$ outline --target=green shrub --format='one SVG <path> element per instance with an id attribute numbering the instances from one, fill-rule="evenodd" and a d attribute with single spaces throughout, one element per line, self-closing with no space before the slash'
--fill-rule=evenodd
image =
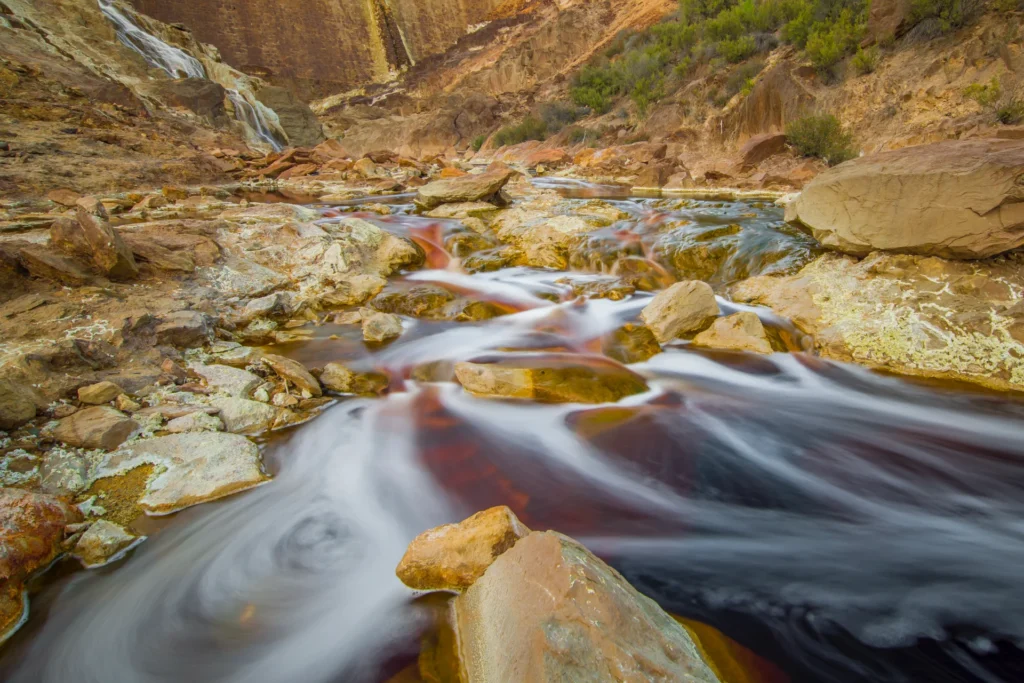
<path id="1" fill-rule="evenodd" d="M 499 147 L 517 144 L 530 140 L 544 140 L 547 133 L 546 126 L 542 120 L 530 115 L 525 118 L 518 124 L 501 128 L 495 135 L 495 145 Z"/>
<path id="2" fill-rule="evenodd" d="M 472 140 L 471 146 L 474 151 L 480 151 L 487 139 L 488 135 L 479 135 Z"/>
<path id="3" fill-rule="evenodd" d="M 862 75 L 872 73 L 877 67 L 879 59 L 879 52 L 877 47 L 873 46 L 866 49 L 858 49 L 852 60 L 852 64 L 856 71 Z"/>
<path id="4" fill-rule="evenodd" d="M 636 106 L 641 117 L 645 117 L 647 113 L 649 106 L 663 98 L 665 94 L 663 75 L 658 74 L 644 77 L 637 82 L 630 93 L 630 97 Z"/>
<path id="5" fill-rule="evenodd" d="M 1009 125 L 1024 123 L 1024 100 L 1016 98 L 1014 98 L 998 108 L 997 113 L 997 118 L 1002 124 Z"/>
<path id="6" fill-rule="evenodd" d="M 727 101 L 739 92 L 744 91 L 748 94 L 753 87 L 757 75 L 761 73 L 765 66 L 765 61 L 762 59 L 754 59 L 739 66 L 732 72 L 726 81 L 724 88 Z"/>
<path id="7" fill-rule="evenodd" d="M 976 102 L 983 107 L 987 107 L 995 105 L 1001 97 L 1002 93 L 1001 87 L 997 78 L 994 76 L 988 84 L 975 83 L 968 86 L 963 90 L 963 95 L 968 98 Z"/>
<path id="8" fill-rule="evenodd" d="M 942 32 L 947 33 L 965 26 L 978 16 L 984 10 L 985 0 L 912 0 L 911 7 L 911 21 L 915 23 L 928 19 L 937 19 Z"/>
<path id="9" fill-rule="evenodd" d="M 853 146 L 852 136 L 844 130 L 837 118 L 829 114 L 805 116 L 790 123 L 786 129 L 787 141 L 800 155 L 820 158 L 831 166 L 856 157 L 857 153 Z"/>
<path id="10" fill-rule="evenodd" d="M 866 25 L 855 17 L 853 11 L 848 8 L 843 10 L 834 22 L 820 22 L 812 28 L 807 40 L 806 51 L 813 65 L 821 72 L 828 72 L 849 53 L 853 51 L 863 36 Z"/>
<path id="11" fill-rule="evenodd" d="M 729 39 L 720 41 L 717 45 L 718 52 L 730 63 L 739 63 L 754 54 L 757 50 L 756 42 L 752 36 L 746 35 L 735 39 Z"/>
<path id="12" fill-rule="evenodd" d="M 573 126 L 568 130 L 567 137 L 567 143 L 571 146 L 580 144 L 585 142 L 589 139 L 596 138 L 596 134 L 589 130 L 580 126 Z"/>
<path id="13" fill-rule="evenodd" d="M 556 133 L 562 130 L 566 126 L 575 122 L 589 114 L 591 110 L 587 107 L 575 106 L 559 102 L 548 102 L 540 105 L 540 116 L 546 127 L 547 132 L 552 133 Z"/>

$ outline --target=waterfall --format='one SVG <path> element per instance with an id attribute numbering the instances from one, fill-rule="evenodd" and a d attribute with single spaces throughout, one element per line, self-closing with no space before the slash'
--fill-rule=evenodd
<path id="1" fill-rule="evenodd" d="M 236 118 L 252 130 L 259 140 L 269 145 L 276 151 L 280 151 L 284 146 L 270 125 L 261 109 L 253 105 L 237 90 L 227 89 L 228 96 L 234 106 Z"/>
<path id="2" fill-rule="evenodd" d="M 101 11 L 115 26 L 118 39 L 125 45 L 139 54 L 151 65 L 161 69 L 174 78 L 190 77 L 195 78 L 206 78 L 205 69 L 199 61 L 181 49 L 174 47 L 147 33 L 136 25 L 108 0 L 98 0 Z"/>
<path id="3" fill-rule="evenodd" d="M 125 45 L 139 54 L 151 65 L 164 71 L 172 78 L 208 78 L 201 62 L 183 50 L 172 46 L 143 30 L 114 6 L 112 0 L 98 0 L 101 11 L 115 26 L 118 39 Z M 234 107 L 236 117 L 258 141 L 269 146 L 275 151 L 280 151 L 285 146 L 269 121 L 261 107 L 252 103 L 236 90 L 227 88 L 228 96 Z"/>

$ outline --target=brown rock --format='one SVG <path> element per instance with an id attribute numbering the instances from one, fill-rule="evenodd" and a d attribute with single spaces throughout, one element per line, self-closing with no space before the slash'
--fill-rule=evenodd
<path id="1" fill-rule="evenodd" d="M 718 683 L 719 679 L 705 661 L 688 631 L 650 599 L 637 592 L 623 577 L 572 539 L 553 532 L 532 532 L 495 560 L 483 576 L 455 601 L 459 649 L 466 681 L 529 681 L 533 683 L 553 683 L 567 681 L 660 681 L 684 683 Z"/>
<path id="2" fill-rule="evenodd" d="M 666 185 L 671 177 L 675 169 L 675 165 L 669 162 L 657 162 L 649 164 L 643 168 L 635 180 L 634 185 L 639 188 L 653 189 L 660 188 Z"/>
<path id="3" fill-rule="evenodd" d="M 212 330 L 206 316 L 196 311 L 184 310 L 170 313 L 162 317 L 155 329 L 158 343 L 181 347 L 193 346 L 209 340 Z"/>
<path id="4" fill-rule="evenodd" d="M 1024 245 L 1024 141 L 990 140 L 952 140 L 880 153 L 844 163 L 817 176 L 786 209 L 786 219 L 804 226 L 826 247 L 861 256 L 879 250 L 962 259 L 986 258 Z"/>
<path id="5" fill-rule="evenodd" d="M 346 159 L 348 155 L 342 143 L 337 139 L 331 138 L 319 144 L 312 150 L 311 157 L 319 163 L 324 164 L 333 161 Z"/>
<path id="6" fill-rule="evenodd" d="M 440 526 L 422 533 L 411 542 L 396 571 L 398 578 L 409 587 L 419 590 L 465 590 L 480 578 L 497 557 L 511 548 L 530 532 L 507 506 L 499 506 L 475 514 L 462 522 Z"/>
<path id="7" fill-rule="evenodd" d="M 746 351 L 763 354 L 771 353 L 772 349 L 763 325 L 757 315 L 748 311 L 733 313 L 728 316 L 717 318 L 710 328 L 698 334 L 693 341 L 694 345 L 734 351 Z"/>
<path id="8" fill-rule="evenodd" d="M 787 139 L 784 134 L 772 133 L 768 133 L 753 136 L 744 143 L 740 150 L 740 164 L 742 168 L 747 169 L 754 167 L 769 157 L 785 152 Z"/>
<path id="9" fill-rule="evenodd" d="M 467 391 L 480 396 L 527 399 L 544 402 L 602 403 L 619 401 L 623 397 L 647 391 L 647 387 L 643 379 L 617 363 L 603 358 L 584 361 L 576 356 L 550 354 L 525 359 L 512 356 L 491 361 L 456 363 L 455 370 L 457 379 Z"/>
<path id="10" fill-rule="evenodd" d="M 913 11 L 912 0 L 871 0 L 867 29 L 868 36 L 876 42 L 899 37 L 913 26 L 910 21 Z"/>
<path id="11" fill-rule="evenodd" d="M 25 244 L 18 249 L 18 259 L 21 265 L 33 276 L 43 278 L 69 286 L 80 286 L 88 283 L 94 279 L 83 263 L 73 258 L 64 256 L 38 244 Z"/>
<path id="12" fill-rule="evenodd" d="M 509 167 L 499 167 L 480 174 L 432 182 L 420 188 L 417 193 L 416 204 L 426 211 L 446 203 L 488 201 L 497 205 L 504 205 L 505 201 L 499 197 L 500 191 L 516 172 Z"/>
<path id="13" fill-rule="evenodd" d="M 268 365 L 282 378 L 296 386 L 300 390 L 315 397 L 322 396 L 322 391 L 319 383 L 302 364 L 282 356 L 271 354 L 262 355 L 262 361 Z"/>
<path id="14" fill-rule="evenodd" d="M 381 343 L 398 337 L 402 334 L 403 328 L 401 318 L 394 314 L 381 312 L 368 308 L 362 308 L 360 312 L 363 337 L 366 342 Z"/>
<path id="15" fill-rule="evenodd" d="M 686 334 L 699 331 L 707 326 L 720 312 L 712 288 L 702 281 L 693 280 L 677 283 L 656 295 L 652 301 L 642 310 L 641 317 L 661 344 Z"/>
<path id="16" fill-rule="evenodd" d="M 35 417 L 37 408 L 36 397 L 33 391 L 23 384 L 6 379 L 0 379 L 0 429 L 7 430 L 14 429 Z"/>
<path id="17" fill-rule="evenodd" d="M 371 159 L 365 157 L 358 160 L 352 164 L 352 170 L 359 174 L 363 179 L 375 179 L 380 177 L 381 173 L 377 166 Z"/>
<path id="18" fill-rule="evenodd" d="M 382 393 L 387 389 L 389 381 L 386 375 L 375 373 L 356 373 L 340 363 L 332 362 L 325 366 L 320 377 L 321 384 L 329 390 L 341 393 L 363 395 L 377 395 Z"/>
<path id="19" fill-rule="evenodd" d="M 292 167 L 281 173 L 278 177 L 279 180 L 285 180 L 291 178 L 308 176 L 318 170 L 318 166 L 315 164 L 301 164 Z"/>
<path id="20" fill-rule="evenodd" d="M 104 405 L 81 410 L 66 418 L 62 419 L 52 433 L 55 439 L 71 446 L 92 449 L 114 450 L 139 429 L 139 424 L 116 409 Z"/>
<path id="21" fill-rule="evenodd" d="M 54 222 L 50 229 L 50 245 L 65 253 L 80 256 L 90 257 L 91 250 L 80 225 L 77 220 L 66 217 L 62 217 Z"/>
<path id="22" fill-rule="evenodd" d="M 108 381 L 105 381 L 82 387 L 77 390 L 78 398 L 81 403 L 92 405 L 100 405 L 108 403 L 124 393 L 122 389 L 115 383 Z"/>
<path id="23" fill-rule="evenodd" d="M 81 195 L 71 190 L 62 188 L 53 190 L 46 195 L 47 199 L 61 206 L 72 208 L 76 206 L 77 202 L 81 199 Z"/>
<path id="24" fill-rule="evenodd" d="M 107 218 L 107 214 L 101 203 L 91 196 L 78 201 L 77 217 L 84 236 L 84 241 L 88 244 L 93 262 L 104 274 L 113 279 L 132 279 L 138 276 L 138 269 L 131 252 L 118 235 L 111 227 Z"/>

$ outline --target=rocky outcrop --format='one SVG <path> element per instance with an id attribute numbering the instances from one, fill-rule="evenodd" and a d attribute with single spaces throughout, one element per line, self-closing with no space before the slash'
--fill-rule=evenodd
<path id="1" fill-rule="evenodd" d="M 1024 141 L 998 140 L 946 141 L 881 153 L 847 162 L 816 177 L 786 209 L 787 220 L 804 225 L 824 246 L 859 256 L 877 250 L 965 259 L 982 258 L 1005 252 L 1024 244 Z"/>

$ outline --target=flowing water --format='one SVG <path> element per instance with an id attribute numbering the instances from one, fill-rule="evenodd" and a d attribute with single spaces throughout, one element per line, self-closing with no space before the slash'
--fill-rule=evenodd
<path id="1" fill-rule="evenodd" d="M 592 363 L 606 334 L 635 319 L 651 295 L 642 291 L 620 300 L 577 300 L 563 273 L 521 267 L 468 275 L 441 245 L 459 225 L 411 217 L 399 203 L 396 217 L 356 214 L 424 244 L 435 267 L 405 275 L 405 286 L 434 285 L 502 308 L 503 316 L 472 322 L 407 319 L 403 338 L 380 349 L 365 348 L 355 327 L 326 324 L 310 340 L 278 349 L 310 366 L 336 360 L 391 376 L 391 390 L 383 398 L 343 400 L 312 422 L 266 444 L 265 459 L 276 478 L 270 485 L 180 514 L 116 568 L 66 576 L 33 601 L 34 619 L 0 664 L 3 679 L 19 683 L 383 681 L 410 662 L 430 616 L 392 574 L 408 542 L 423 529 L 506 503 L 532 528 L 554 528 L 578 538 L 675 615 L 709 624 L 757 654 L 746 661 L 747 681 L 1008 682 L 1024 680 L 1024 594 L 1019 586 L 1024 557 L 1024 406 L 1008 397 L 917 384 L 794 352 L 763 357 L 696 350 L 682 342 L 631 368 L 647 378 L 651 391 L 608 406 L 559 405 L 473 398 L 451 381 L 425 382 L 422 367 L 444 379 L 448 364 L 501 352 L 528 360 L 570 355 Z M 731 224 L 748 233 L 713 274 L 723 281 L 757 249 L 799 254 L 809 244 L 782 227 L 778 209 L 730 203 L 622 200 L 632 217 L 614 227 L 620 235 L 648 235 L 649 226 L 688 222 L 696 233 Z M 800 336 L 784 321 L 758 310 L 772 329 L 798 349 Z"/>

